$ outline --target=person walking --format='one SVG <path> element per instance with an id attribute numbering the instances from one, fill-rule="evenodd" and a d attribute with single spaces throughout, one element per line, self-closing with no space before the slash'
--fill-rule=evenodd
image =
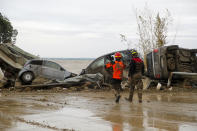
<path id="1" fill-rule="evenodd" d="M 112 81 L 112 85 L 115 90 L 115 98 L 116 98 L 115 102 L 118 103 L 119 103 L 120 97 L 121 97 L 120 93 L 121 89 L 121 83 L 123 75 L 123 71 L 125 67 L 125 66 L 121 59 L 122 59 L 122 56 L 120 52 L 116 52 L 115 55 L 115 62 L 110 62 L 105 65 L 106 70 L 107 69 L 112 68 L 113 72 Z"/>
<path id="2" fill-rule="evenodd" d="M 124 99 L 129 100 L 127 101 L 132 102 L 133 98 L 133 94 L 134 92 L 135 86 L 137 86 L 138 96 L 139 103 L 142 103 L 142 88 L 143 90 L 142 76 L 144 73 L 144 65 L 143 60 L 138 57 L 138 54 L 136 50 L 132 50 L 131 52 L 132 56 L 131 63 L 130 61 L 129 68 L 129 75 L 128 73 L 129 83 L 130 88 L 129 97 Z"/>

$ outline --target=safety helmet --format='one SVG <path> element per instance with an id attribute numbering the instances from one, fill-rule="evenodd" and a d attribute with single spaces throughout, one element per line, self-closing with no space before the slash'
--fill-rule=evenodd
<path id="1" fill-rule="evenodd" d="M 115 54 L 115 58 L 121 58 L 122 56 L 120 52 L 116 52 Z"/>
<path id="2" fill-rule="evenodd" d="M 138 54 L 136 50 L 132 50 L 130 51 L 132 55 L 137 55 Z"/>

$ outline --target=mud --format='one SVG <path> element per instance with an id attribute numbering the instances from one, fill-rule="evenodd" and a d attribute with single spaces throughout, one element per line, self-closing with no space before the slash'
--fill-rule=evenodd
<path id="1" fill-rule="evenodd" d="M 153 91 L 143 92 L 143 103 L 138 104 L 137 94 L 134 94 L 134 99 L 133 103 L 129 103 L 123 98 L 129 95 L 125 91 L 122 95 L 119 105 L 115 103 L 112 91 L 88 91 L 56 93 L 48 92 L 18 92 L 0 93 L 0 130 L 13 131 L 17 131 L 26 130 L 30 131 L 37 130 L 41 131 L 56 130 L 97 131 L 147 131 L 152 130 L 189 131 L 197 131 L 197 90 L 192 91 L 170 92 Z"/>

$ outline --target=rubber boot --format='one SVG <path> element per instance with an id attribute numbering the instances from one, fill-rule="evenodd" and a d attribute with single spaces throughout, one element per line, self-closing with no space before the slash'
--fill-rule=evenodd
<path id="1" fill-rule="evenodd" d="M 139 103 L 142 103 L 142 93 L 138 93 L 138 97 Z"/>
<path id="2" fill-rule="evenodd" d="M 134 88 L 132 87 L 130 87 L 130 93 L 128 98 L 126 98 L 124 99 L 130 102 L 132 102 L 133 98 Z"/>
<path id="3" fill-rule="evenodd" d="M 115 94 L 116 98 L 115 102 L 118 103 L 119 103 L 119 101 L 121 97 L 121 95 L 116 95 Z"/>

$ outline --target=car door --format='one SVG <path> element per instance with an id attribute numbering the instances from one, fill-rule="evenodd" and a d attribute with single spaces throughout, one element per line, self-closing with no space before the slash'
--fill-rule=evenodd
<path id="1" fill-rule="evenodd" d="M 65 71 L 61 66 L 54 62 L 50 61 L 43 61 L 42 71 L 42 75 L 47 78 L 51 79 L 64 80 L 65 75 Z"/>
<path id="2" fill-rule="evenodd" d="M 33 72 L 35 77 L 41 75 L 41 69 L 43 62 L 42 60 L 33 60 L 29 62 L 25 67 L 26 69 Z"/>

